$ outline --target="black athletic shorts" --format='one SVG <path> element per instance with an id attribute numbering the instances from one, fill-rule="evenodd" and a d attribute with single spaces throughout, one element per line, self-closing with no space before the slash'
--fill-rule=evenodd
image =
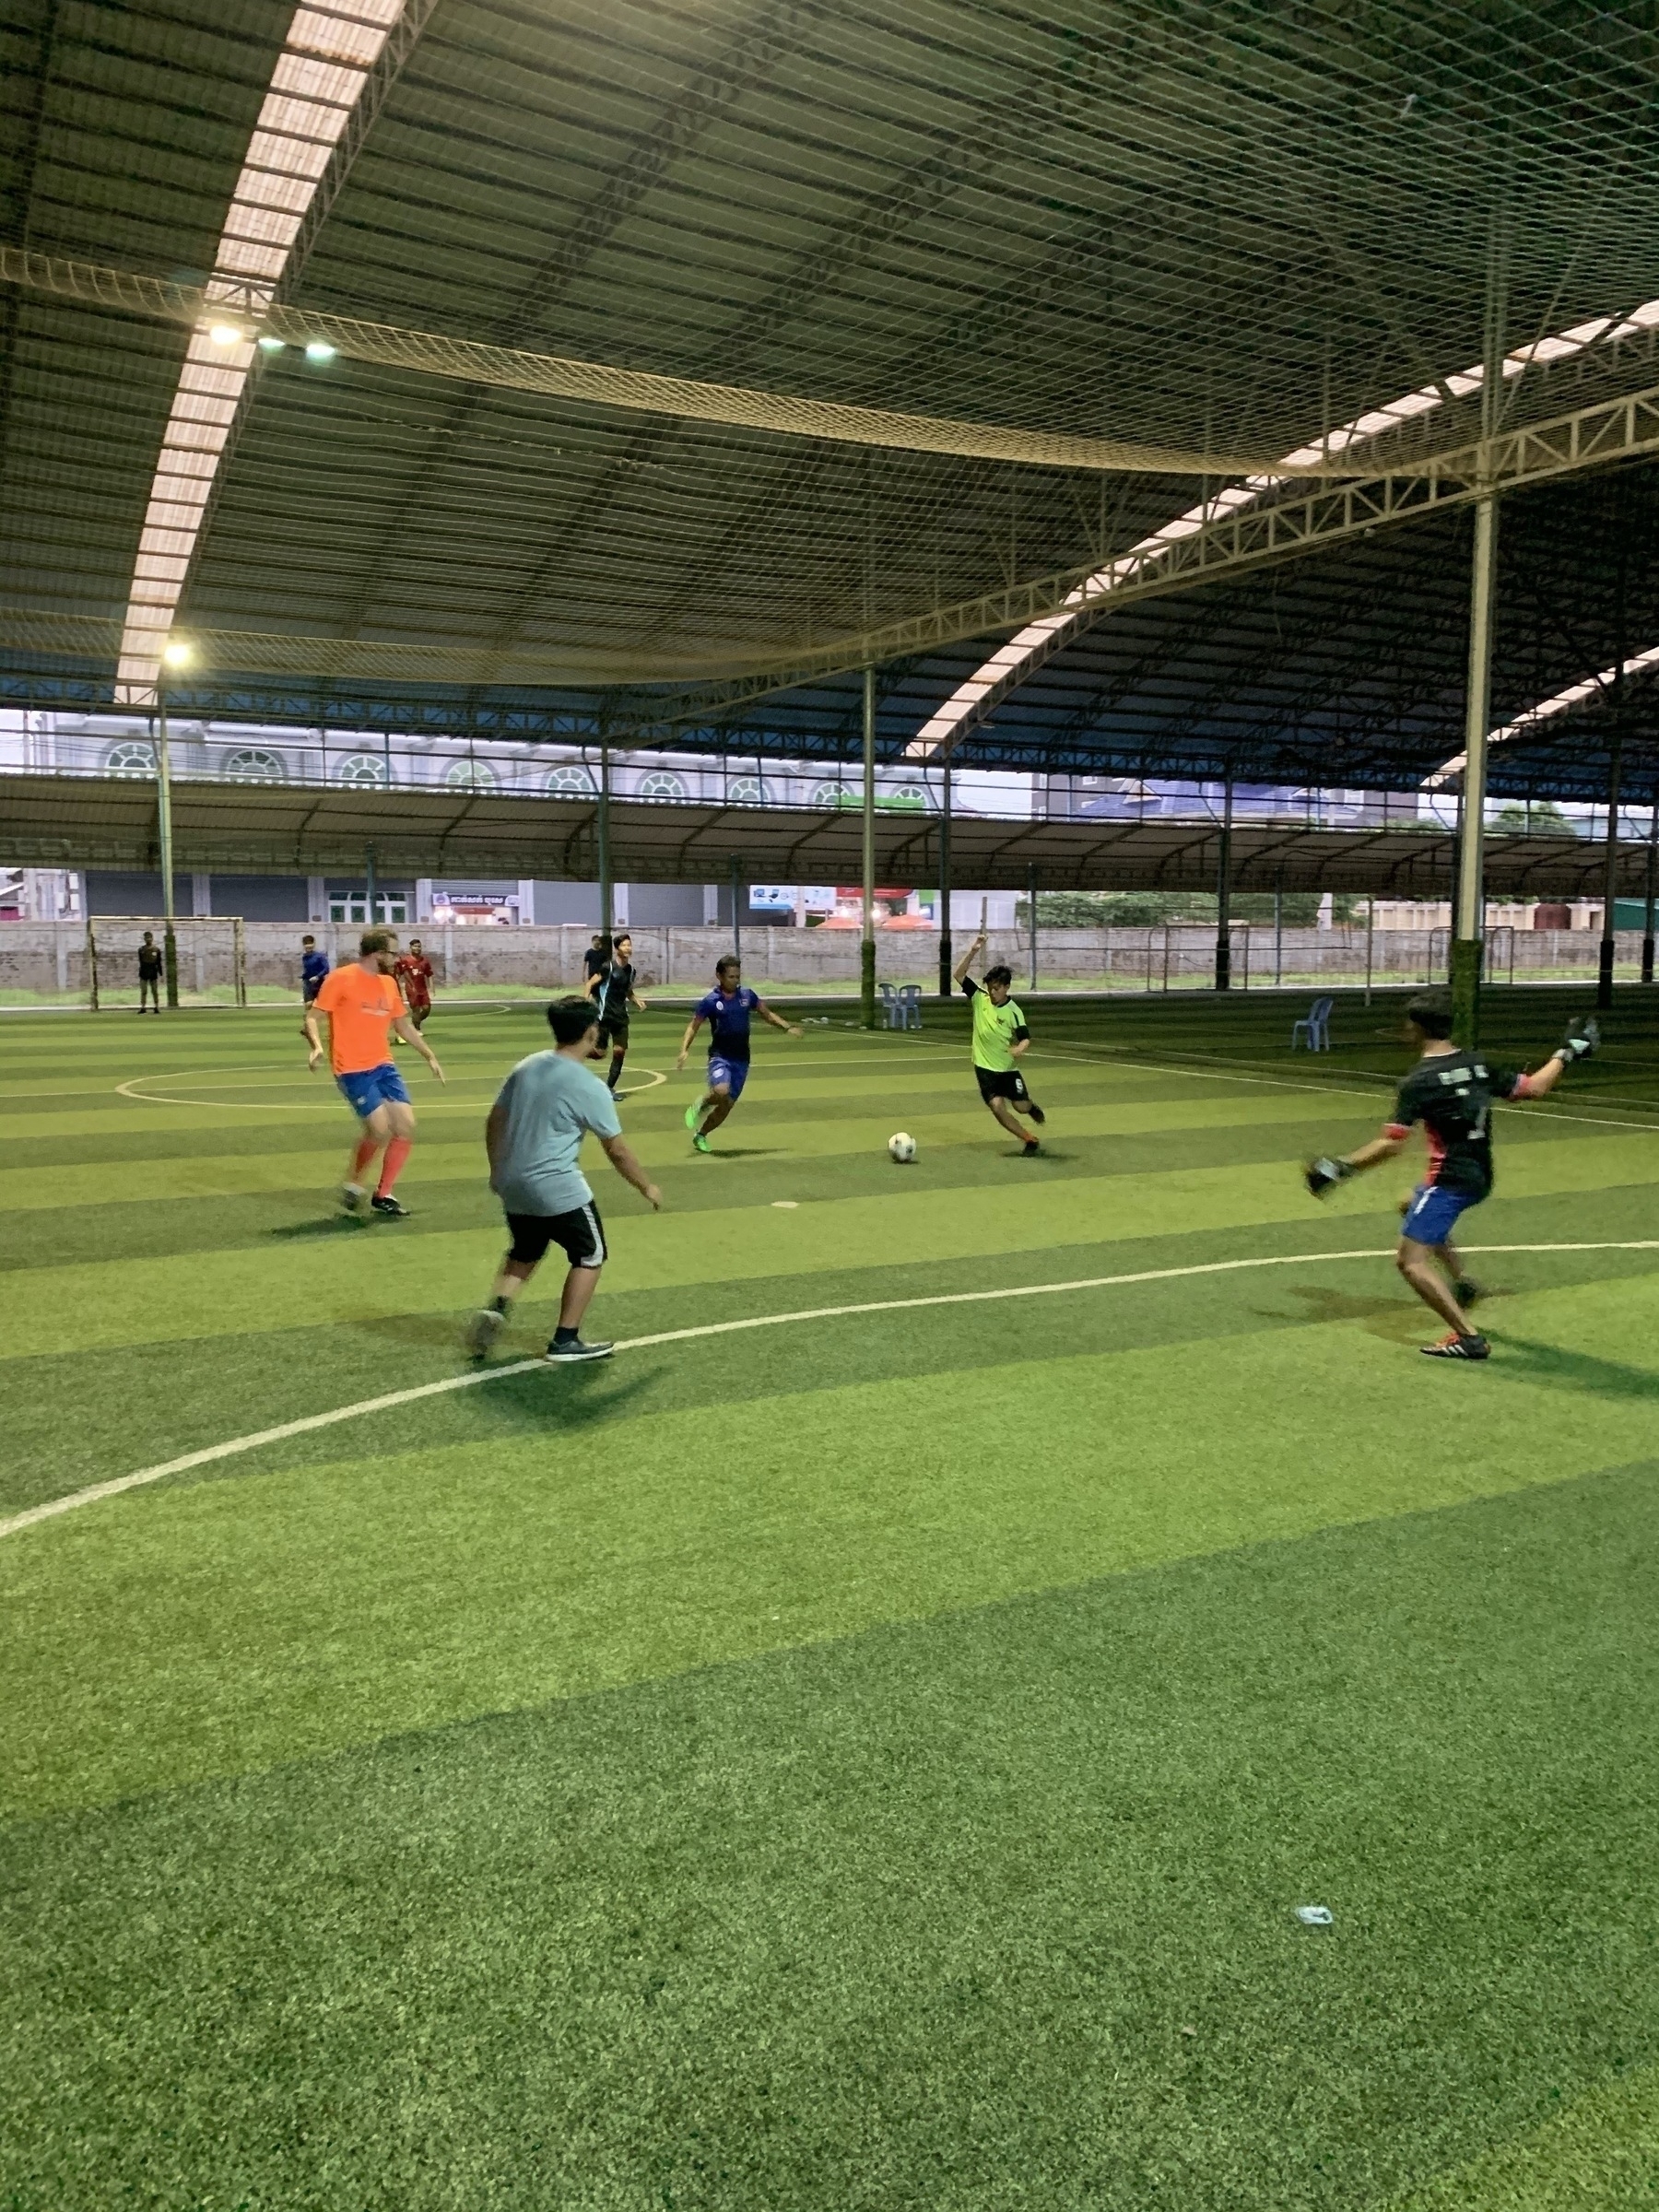
<path id="1" fill-rule="evenodd" d="M 624 1053 L 629 1049 L 629 1019 L 626 1018 L 608 1022 L 602 1020 L 599 1026 L 597 1041 L 601 1051 L 608 1047 Z"/>
<path id="2" fill-rule="evenodd" d="M 596 1268 L 608 1257 L 598 1208 L 591 1202 L 581 1207 L 551 1217 L 508 1212 L 506 1218 L 512 1240 L 509 1258 L 522 1265 L 538 1264 L 552 1243 L 561 1246 L 571 1265 Z"/>
<path id="3" fill-rule="evenodd" d="M 974 1069 L 982 1100 L 988 1104 L 994 1098 L 1000 1097 L 1016 1103 L 1024 1102 L 1029 1096 L 1020 1072 L 1017 1069 L 999 1071 L 986 1069 L 976 1064 Z"/>

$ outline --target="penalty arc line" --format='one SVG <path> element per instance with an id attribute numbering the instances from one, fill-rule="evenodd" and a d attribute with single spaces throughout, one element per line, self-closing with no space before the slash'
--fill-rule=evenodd
<path id="1" fill-rule="evenodd" d="M 856 1303 L 750 1317 L 656 1333 L 618 1342 L 616 1349 L 622 1352 L 806 1322 L 1069 1293 L 1287 1265 L 1392 1258 L 1392 1250 L 1365 1249 L 1251 1257 L 1073 1280 Z M 88 1487 L 0 1520 L 0 1537 L 171 1476 L 355 1418 L 503 1379 L 548 1371 L 550 1363 L 540 1356 L 489 1368 L 482 1368 L 351 1404 L 195 1451 L 154 1466 Z M 1488 1254 L 1659 1250 L 1659 1240 L 1640 1241 L 1462 1246 L 1465 1253 Z"/>

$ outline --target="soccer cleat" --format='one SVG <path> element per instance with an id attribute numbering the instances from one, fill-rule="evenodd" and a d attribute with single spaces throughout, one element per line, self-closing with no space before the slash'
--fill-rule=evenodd
<path id="1" fill-rule="evenodd" d="M 698 1130 L 702 1112 L 702 1102 L 700 1099 L 688 1108 L 684 1116 L 685 1126 L 695 1134 Z"/>
<path id="2" fill-rule="evenodd" d="M 1437 1343 L 1418 1347 L 1423 1356 L 1459 1360 L 1483 1360 L 1490 1357 L 1490 1347 L 1485 1337 L 1477 1334 L 1459 1335 L 1453 1331 Z"/>
<path id="3" fill-rule="evenodd" d="M 343 1210 L 351 1215 L 360 1214 L 366 1194 L 362 1185 L 347 1182 L 341 1187 L 340 1201 Z"/>
<path id="4" fill-rule="evenodd" d="M 477 1359 L 485 1357 L 505 1327 L 508 1315 L 494 1308 L 478 1310 L 471 1318 L 465 1333 L 465 1347 L 470 1355 Z"/>
<path id="5" fill-rule="evenodd" d="M 1465 1311 L 1486 1295 L 1485 1288 L 1472 1278 L 1464 1277 L 1453 1282 L 1453 1294 L 1459 1305 Z"/>
<path id="6" fill-rule="evenodd" d="M 1036 1125 L 1042 1126 L 1046 1121 L 1045 1112 L 1033 1101 L 1027 1101 L 1026 1111 L 1030 1118 Z"/>
<path id="7" fill-rule="evenodd" d="M 547 1346 L 544 1358 L 550 1363 L 578 1362 L 596 1360 L 611 1356 L 615 1347 L 612 1342 L 587 1343 L 578 1337 L 563 1341 L 556 1338 Z"/>
<path id="8" fill-rule="evenodd" d="M 710 1154 L 711 1148 L 707 1138 L 700 1132 L 693 1135 L 692 1141 L 694 1149 L 702 1154 Z"/>
<path id="9" fill-rule="evenodd" d="M 1027 1159 L 1041 1157 L 1041 1147 L 1037 1139 L 1028 1138 L 1024 1142 L 1020 1157 Z"/>
<path id="10" fill-rule="evenodd" d="M 391 1194 L 376 1194 L 371 1201 L 371 1212 L 380 1217 L 404 1218 L 410 1218 L 410 1210 L 405 1206 Z"/>

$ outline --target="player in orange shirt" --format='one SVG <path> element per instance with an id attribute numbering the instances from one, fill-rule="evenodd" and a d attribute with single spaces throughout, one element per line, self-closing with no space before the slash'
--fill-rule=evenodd
<path id="1" fill-rule="evenodd" d="M 368 1168 L 383 1145 L 385 1160 L 369 1208 L 374 1214 L 402 1218 L 408 1212 L 392 1193 L 408 1156 L 416 1125 L 413 1109 L 400 1073 L 390 1058 L 393 1032 L 418 1049 L 440 1083 L 445 1079 L 436 1056 L 411 1022 L 393 973 L 397 956 L 395 934 L 379 927 L 362 934 L 359 961 L 337 967 L 324 981 L 314 1003 L 315 1012 L 326 1020 L 330 1062 L 336 1082 L 361 1121 L 362 1130 L 341 1195 L 346 1211 L 361 1212 Z"/>

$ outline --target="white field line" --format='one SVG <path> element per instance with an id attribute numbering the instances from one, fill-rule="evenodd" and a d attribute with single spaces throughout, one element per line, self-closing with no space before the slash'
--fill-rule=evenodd
<path id="1" fill-rule="evenodd" d="M 618 1342 L 616 1350 L 623 1352 L 754 1330 L 847 1317 L 1062 1294 L 1279 1266 L 1393 1257 L 1392 1250 L 1368 1249 L 1251 1257 L 1065 1281 L 857 1303 L 758 1316 L 653 1334 Z M 490 1368 L 476 1369 L 254 1432 L 42 1503 L 0 1521 L 0 1537 L 168 1477 L 360 1417 L 503 1379 L 548 1370 L 549 1362 L 540 1356 Z M 1647 1241 L 1459 1246 L 1465 1253 L 1488 1254 L 1659 1250 L 1659 1239 Z"/>
<path id="2" fill-rule="evenodd" d="M 205 1089 L 249 1088 L 285 1088 L 312 1078 L 303 1071 L 287 1077 L 262 1070 L 268 1079 L 259 1083 L 221 1083 L 188 1070 L 173 1075 L 133 1078 L 115 1087 L 115 1093 L 136 1102 L 199 1110 L 336 1112 L 341 1102 L 339 1096 L 290 1104 L 271 1100 L 241 1101 L 218 1098 L 194 1099 L 159 1097 L 135 1087 L 143 1082 L 193 1080 Z M 641 1067 L 636 1071 L 651 1080 L 618 1089 L 618 1096 L 630 1096 L 668 1081 L 667 1074 Z M 447 1088 L 472 1083 L 500 1088 L 496 1076 L 458 1076 Z M 429 1100 L 429 1110 L 471 1111 L 468 1102 L 444 1100 Z M 227 1073 L 252 1073 L 247 1069 Z"/>

